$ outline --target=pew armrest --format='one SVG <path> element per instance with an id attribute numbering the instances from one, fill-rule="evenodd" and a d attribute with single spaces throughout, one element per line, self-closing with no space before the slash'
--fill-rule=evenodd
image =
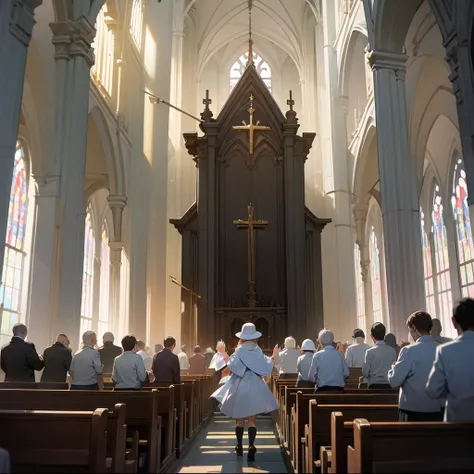
<path id="1" fill-rule="evenodd" d="M 320 464 L 319 465 L 319 466 L 321 470 L 321 474 L 328 473 L 331 466 L 331 447 L 329 446 L 323 446 L 321 447 L 320 448 L 320 460 L 315 462 Z"/>

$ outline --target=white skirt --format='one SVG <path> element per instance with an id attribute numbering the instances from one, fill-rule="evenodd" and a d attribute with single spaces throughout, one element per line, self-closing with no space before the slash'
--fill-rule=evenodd
<path id="1" fill-rule="evenodd" d="M 247 370 L 242 378 L 233 373 L 228 381 L 211 395 L 211 398 L 215 398 L 220 404 L 220 410 L 224 415 L 234 419 L 241 419 L 260 414 L 269 413 L 279 409 L 278 403 L 270 390 L 268 386 L 262 378 L 251 370 Z"/>

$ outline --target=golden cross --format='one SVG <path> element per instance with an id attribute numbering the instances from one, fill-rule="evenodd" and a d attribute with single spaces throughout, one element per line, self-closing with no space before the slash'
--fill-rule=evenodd
<path id="1" fill-rule="evenodd" d="M 260 230 L 264 230 L 269 223 L 267 220 L 256 220 L 254 217 L 254 208 L 251 203 L 247 207 L 247 220 L 234 220 L 233 223 L 239 229 L 247 229 L 248 239 L 248 283 L 249 287 L 248 300 L 249 307 L 256 307 L 255 277 L 255 231 Z"/>
<path id="2" fill-rule="evenodd" d="M 250 98 L 250 108 L 248 109 L 249 115 L 249 124 L 242 120 L 243 125 L 239 126 L 233 126 L 233 129 L 239 131 L 241 130 L 249 132 L 249 155 L 253 155 L 254 149 L 254 133 L 257 131 L 267 131 L 272 129 L 267 126 L 263 126 L 259 125 L 261 121 L 257 121 L 255 125 L 253 122 L 253 115 L 256 110 L 253 106 L 253 96 L 251 93 Z"/>

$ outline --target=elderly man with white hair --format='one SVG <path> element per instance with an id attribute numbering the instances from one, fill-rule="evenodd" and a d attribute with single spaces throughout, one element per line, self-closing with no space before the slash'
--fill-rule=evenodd
<path id="1" fill-rule="evenodd" d="M 94 347 L 97 342 L 97 337 L 94 331 L 85 331 L 82 337 L 83 342 L 83 346 L 73 357 L 70 368 L 70 374 L 72 379 L 71 390 L 99 390 L 98 377 L 103 373 L 103 367 L 99 353 Z"/>
<path id="2" fill-rule="evenodd" d="M 344 392 L 345 380 L 349 375 L 349 369 L 345 360 L 341 352 L 335 349 L 333 345 L 334 339 L 334 335 L 329 329 L 324 329 L 319 333 L 318 342 L 323 348 L 314 354 L 309 374 L 309 380 L 315 382 L 318 392 Z"/>
<path id="3" fill-rule="evenodd" d="M 291 378 L 297 378 L 297 365 L 298 359 L 301 355 L 301 353 L 296 347 L 296 340 L 290 336 L 285 339 L 284 345 L 284 349 L 279 352 L 275 359 L 274 363 L 279 369 L 280 379 Z"/>

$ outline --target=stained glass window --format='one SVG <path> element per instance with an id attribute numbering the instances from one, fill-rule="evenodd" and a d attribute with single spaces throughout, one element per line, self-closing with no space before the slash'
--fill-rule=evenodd
<path id="1" fill-rule="evenodd" d="M 2 278 L 0 285 L 0 316 L 1 320 L 0 333 L 0 346 L 7 342 L 11 339 L 13 325 L 20 321 L 21 311 L 21 297 L 23 277 L 24 260 L 26 255 L 24 250 L 28 200 L 28 180 L 24 150 L 20 142 L 17 142 L 14 163 L 9 205 L 5 246 L 5 251 Z"/>
<path id="2" fill-rule="evenodd" d="M 130 29 L 130 33 L 136 45 L 139 50 L 141 49 L 142 38 L 143 22 L 143 4 L 142 0 L 133 0 L 131 12 Z"/>
<path id="3" fill-rule="evenodd" d="M 434 268 L 434 277 L 436 280 L 436 293 L 438 304 L 438 308 L 437 317 L 442 321 L 444 328 L 451 327 L 450 318 L 452 311 L 452 304 L 451 281 L 449 267 L 449 261 L 447 235 L 443 214 L 443 204 L 439 186 L 437 184 L 434 190 L 432 206 L 432 232 L 434 247 L 434 259 L 435 263 Z"/>
<path id="4" fill-rule="evenodd" d="M 372 296 L 373 310 L 373 318 L 374 322 L 383 322 L 382 290 L 380 259 L 379 249 L 374 227 L 371 228 L 369 247 L 370 258 L 371 278 Z"/>
<path id="5" fill-rule="evenodd" d="M 109 241 L 105 225 L 102 232 L 101 247 L 100 272 L 100 303 L 99 310 L 98 333 L 99 338 L 106 332 L 109 330 L 109 299 L 110 277 L 110 256 Z"/>
<path id="6" fill-rule="evenodd" d="M 425 282 L 425 288 L 426 304 L 427 310 L 433 317 L 437 314 L 435 298 L 435 292 L 432 265 L 432 257 L 430 237 L 426 231 L 426 224 L 424 212 L 420 206 L 421 226 L 422 245 L 423 255 L 424 272 Z"/>
<path id="7" fill-rule="evenodd" d="M 248 58 L 248 52 L 246 52 L 235 62 L 231 68 L 230 73 L 230 90 L 231 92 L 242 76 L 247 66 Z M 260 76 L 270 91 L 272 93 L 272 87 L 271 70 L 268 64 L 257 53 L 253 52 L 253 60 L 257 71 Z"/>
<path id="8" fill-rule="evenodd" d="M 84 332 L 92 329 L 93 313 L 93 295 L 94 273 L 95 243 L 95 237 L 92 223 L 91 208 L 89 204 L 87 211 L 85 222 L 84 258 L 83 271 L 82 303 L 81 306 L 81 324 L 80 331 L 81 339 Z"/>
<path id="9" fill-rule="evenodd" d="M 463 296 L 467 296 L 474 297 L 474 271 L 473 267 L 474 253 L 474 248 L 468 202 L 468 190 L 466 180 L 466 174 L 464 168 L 463 159 L 457 158 L 455 166 L 453 180 L 453 187 L 451 201 L 456 227 L 459 267 L 461 279 L 461 288 Z"/>
<path id="10" fill-rule="evenodd" d="M 357 311 L 358 327 L 365 331 L 366 326 L 365 307 L 365 293 L 364 282 L 362 278 L 361 268 L 361 258 L 359 246 L 356 244 L 354 249 L 356 280 L 356 287 L 357 295 L 356 293 L 357 303 Z"/>

